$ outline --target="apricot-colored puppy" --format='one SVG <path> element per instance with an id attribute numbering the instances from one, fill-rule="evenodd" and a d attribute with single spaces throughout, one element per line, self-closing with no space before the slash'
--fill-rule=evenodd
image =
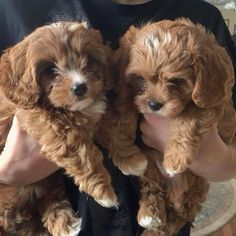
<path id="1" fill-rule="evenodd" d="M 149 23 L 140 28 L 131 27 L 120 40 L 120 47 L 116 52 L 114 58 L 117 78 L 118 96 L 122 102 L 118 105 L 122 108 L 126 120 L 130 120 L 129 113 L 133 118 L 133 123 L 137 124 L 137 117 L 139 113 L 154 113 L 168 118 L 171 122 L 171 137 L 163 156 L 159 153 L 149 150 L 145 153 L 149 159 L 148 167 L 141 181 L 141 192 L 140 209 L 138 217 L 139 224 L 146 228 L 154 231 L 154 235 L 169 235 L 177 231 L 185 222 L 193 220 L 206 196 L 208 185 L 205 180 L 190 173 L 186 169 L 196 155 L 201 142 L 212 126 L 217 123 L 219 134 L 226 143 L 230 143 L 235 135 L 236 123 L 236 118 L 231 98 L 232 94 L 231 90 L 234 82 L 233 67 L 231 61 L 224 48 L 220 47 L 215 40 L 214 36 L 202 26 L 193 24 L 190 20 L 182 18 L 174 21 L 166 20 L 156 23 Z M 153 166 L 153 156 L 159 157 L 166 171 L 172 178 L 164 178 L 158 169 Z M 136 132 L 132 130 L 131 135 Z M 145 235 L 149 233 L 145 230 Z"/>
<path id="2" fill-rule="evenodd" d="M 0 65 L 0 86 L 1 90 L 0 109 L 0 121 L 1 147 L 3 148 L 14 114 L 18 116 L 22 126 L 41 146 L 41 152 L 47 158 L 53 161 L 59 166 L 65 169 L 66 173 L 74 178 L 75 183 L 81 191 L 86 192 L 102 205 L 108 207 L 117 206 L 117 198 L 111 184 L 111 179 L 103 164 L 103 156 L 92 140 L 99 121 L 106 110 L 106 100 L 105 95 L 111 83 L 110 68 L 111 50 L 104 44 L 100 33 L 87 27 L 85 23 L 73 22 L 60 22 L 38 28 L 17 45 L 5 51 L 1 58 Z M 50 177 L 44 181 L 22 188 L 15 188 L 8 186 L 0 186 L 0 196 L 9 196 L 1 199 L 0 209 L 3 225 L 7 230 L 16 231 L 22 235 L 39 235 L 44 232 L 43 225 L 53 236 L 76 235 L 80 229 L 80 219 L 74 215 L 69 203 L 66 199 L 61 178 L 57 176 L 56 178 Z"/>

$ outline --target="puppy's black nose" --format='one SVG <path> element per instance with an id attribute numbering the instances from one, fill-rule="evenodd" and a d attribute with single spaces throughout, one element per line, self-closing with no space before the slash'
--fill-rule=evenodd
<path id="1" fill-rule="evenodd" d="M 160 110 L 163 106 L 163 104 L 156 101 L 149 101 L 148 103 L 151 110 L 156 111 Z"/>
<path id="2" fill-rule="evenodd" d="M 79 96 L 81 97 L 85 95 L 87 91 L 87 85 L 84 83 L 78 84 L 80 83 L 76 83 L 72 86 L 71 90 L 73 94 L 74 95 Z"/>

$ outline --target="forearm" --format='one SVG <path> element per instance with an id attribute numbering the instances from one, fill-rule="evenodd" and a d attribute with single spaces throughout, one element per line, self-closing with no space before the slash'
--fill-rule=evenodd
<path id="1" fill-rule="evenodd" d="M 36 182 L 45 178 L 59 169 L 59 168 L 56 164 L 51 162 L 40 156 L 39 156 L 32 158 L 28 158 L 22 161 L 20 160 L 14 160 L 7 163 L 1 163 L 0 168 L 0 183 L 17 186 L 21 186 L 29 184 Z"/>
<path id="2" fill-rule="evenodd" d="M 212 131 L 211 130 L 207 138 L 209 141 L 203 143 L 195 160 L 189 167 L 193 173 L 203 177 L 210 181 L 226 181 L 236 177 L 236 138 L 233 143 L 227 146 L 221 139 L 218 134 L 213 133 L 218 131 L 216 129 Z"/>

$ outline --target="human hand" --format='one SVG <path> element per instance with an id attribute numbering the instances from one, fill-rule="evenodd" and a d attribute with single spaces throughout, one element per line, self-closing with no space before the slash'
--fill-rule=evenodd
<path id="1" fill-rule="evenodd" d="M 142 133 L 142 139 L 144 143 L 148 146 L 161 152 L 164 152 L 165 147 L 169 140 L 170 134 L 170 123 L 169 119 L 166 118 L 155 114 L 145 114 L 143 119 L 140 125 L 140 129 Z"/>
<path id="2" fill-rule="evenodd" d="M 12 125 L 8 135 L 4 149 L 1 154 L 0 161 L 0 182 L 4 184 L 13 185 L 24 185 L 36 182 L 48 176 L 60 168 L 57 165 L 44 158 L 40 154 L 40 147 L 38 143 L 34 140 L 24 131 L 20 128 L 20 124 L 18 118 L 14 117 Z"/>
<path id="3" fill-rule="evenodd" d="M 211 181 L 224 181 L 236 176 L 236 158 L 234 158 L 236 155 L 236 140 L 232 145 L 228 146 L 222 141 L 218 133 L 217 126 L 213 125 L 209 132 L 200 144 L 198 152 L 189 167 L 190 170 L 197 175 L 201 176 Z M 166 118 L 153 114 L 145 114 L 143 120 L 140 125 L 140 129 L 142 133 L 142 139 L 145 144 L 150 147 L 163 152 L 170 138 L 170 121 Z M 161 164 L 157 163 L 158 167 Z"/>

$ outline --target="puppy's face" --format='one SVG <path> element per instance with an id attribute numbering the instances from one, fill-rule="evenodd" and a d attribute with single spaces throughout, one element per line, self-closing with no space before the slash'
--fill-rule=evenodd
<path id="1" fill-rule="evenodd" d="M 129 88 L 129 92 L 133 94 L 135 103 L 141 113 L 157 113 L 163 116 L 171 118 L 178 116 L 185 108 L 189 104 L 195 103 L 198 106 L 205 108 L 208 104 L 211 106 L 217 105 L 218 100 L 223 99 L 226 92 L 226 81 L 232 81 L 232 69 L 230 68 L 230 60 L 222 48 L 217 45 L 212 35 L 208 35 L 203 27 L 197 26 L 187 20 L 180 19 L 175 21 L 163 21 L 159 23 L 149 24 L 140 29 L 136 29 L 135 33 L 127 33 L 121 41 L 127 50 L 127 44 L 130 44 L 128 56 L 129 56 L 129 62 L 124 73 L 125 78 Z"/>
<path id="2" fill-rule="evenodd" d="M 13 101 L 28 103 L 35 103 L 39 102 L 43 104 L 50 104 L 55 107 L 67 109 L 71 111 L 82 110 L 87 108 L 103 95 L 105 94 L 109 79 L 109 60 L 111 51 L 103 44 L 101 36 L 97 31 L 87 28 L 85 24 L 77 23 L 63 23 L 61 22 L 42 27 L 36 30 L 23 41 L 9 51 L 9 58 L 11 65 L 12 73 L 10 77 L 14 82 L 10 84 L 15 86 L 16 92 L 11 95 Z M 21 96 L 24 88 L 28 91 L 25 99 Z M 22 54 L 20 58 L 17 54 Z M 29 98 L 34 96 L 34 100 Z M 19 89 L 21 86 L 21 92 Z"/>
<path id="3" fill-rule="evenodd" d="M 193 70 L 189 65 L 187 60 L 177 65 L 178 58 L 173 58 L 173 60 L 168 60 L 164 62 L 154 57 L 147 62 L 148 55 L 143 54 L 143 58 L 138 58 L 135 51 L 132 51 L 131 61 L 128 68 L 127 67 L 126 77 L 128 85 L 134 93 L 134 101 L 141 113 L 153 113 L 153 112 L 166 117 L 175 117 L 183 111 L 186 105 L 191 101 L 195 78 Z M 142 60 L 142 66 L 135 66 L 139 64 L 136 60 Z"/>

